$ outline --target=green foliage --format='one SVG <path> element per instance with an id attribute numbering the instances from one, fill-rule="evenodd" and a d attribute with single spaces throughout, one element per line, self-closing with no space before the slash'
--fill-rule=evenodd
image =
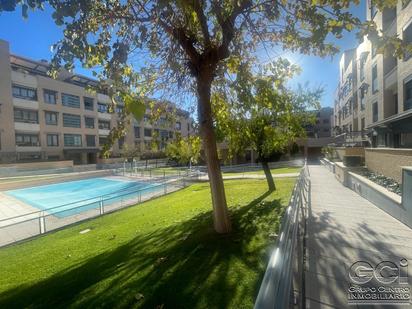
<path id="1" fill-rule="evenodd" d="M 259 74 L 252 74 L 250 66 L 246 63 L 242 65 L 233 83 L 216 90 L 213 97 L 213 107 L 217 130 L 220 137 L 225 137 L 229 145 L 230 154 L 240 153 L 249 148 L 257 151 L 259 161 L 267 161 L 273 154 L 286 151 L 297 138 L 305 136 L 305 131 L 302 125 L 314 121 L 313 113 L 308 112 L 309 109 L 318 109 L 322 89 L 309 90 L 301 87 L 294 91 L 288 88 L 286 84 L 299 70 L 297 66 L 290 64 L 286 59 L 279 59 L 261 68 Z"/>
<path id="2" fill-rule="evenodd" d="M 196 164 L 200 157 L 201 144 L 199 136 L 190 136 L 186 138 L 181 138 L 183 137 L 178 136 L 175 140 L 168 144 L 166 148 L 166 155 L 172 160 L 179 163 L 184 165 L 188 165 L 189 163 Z"/>

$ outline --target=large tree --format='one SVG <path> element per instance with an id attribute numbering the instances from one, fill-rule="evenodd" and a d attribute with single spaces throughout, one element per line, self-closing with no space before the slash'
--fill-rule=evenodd
<path id="1" fill-rule="evenodd" d="M 284 153 L 290 149 L 296 139 L 306 135 L 304 125 L 315 120 L 312 111 L 319 108 L 322 89 L 318 88 L 311 90 L 307 87 L 299 86 L 294 90 L 286 84 L 301 69 L 297 66 L 292 64 L 286 59 L 279 58 L 275 61 L 260 67 L 257 73 L 253 73 L 250 63 L 242 63 L 239 68 L 236 79 L 220 87 L 216 87 L 212 101 L 217 130 L 228 143 L 230 155 L 240 154 L 250 149 L 257 153 L 257 159 L 262 165 L 267 181 L 269 191 L 277 190 L 270 170 L 269 163 L 274 154 Z"/>
<path id="2" fill-rule="evenodd" d="M 362 33 L 368 32 L 375 41 L 393 45 L 395 53 L 402 46 L 399 39 L 390 40 L 380 36 L 373 22 L 363 24 L 347 11 L 351 4 L 359 5 L 359 0 L 196 0 L 192 1 L 180 0 L 47 0 L 2 0 L 0 4 L 0 11 L 10 11 L 21 5 L 23 16 L 27 17 L 29 9 L 42 9 L 46 4 L 51 7 L 56 24 L 63 27 L 63 39 L 54 45 L 55 54 L 53 60 L 54 66 L 72 69 L 77 58 L 85 68 L 97 68 L 96 75 L 101 81 L 110 80 L 111 96 L 118 96 L 132 103 L 125 93 L 133 93 L 133 97 L 147 94 L 147 89 L 160 91 L 155 86 L 161 86 L 163 90 L 172 89 L 169 93 L 177 94 L 176 88 L 185 89 L 193 93 L 197 99 L 198 120 L 208 168 L 212 196 L 214 225 L 217 232 L 225 233 L 231 230 L 222 177 L 218 157 L 211 105 L 211 88 L 215 78 L 223 78 L 228 68 L 235 70 L 240 58 L 244 57 L 260 48 L 268 49 L 276 46 L 308 54 L 329 55 L 338 51 L 334 45 L 326 42 L 329 34 L 339 38 L 344 30 L 351 30 L 358 26 L 362 28 Z M 386 4 L 393 5 L 396 1 L 380 1 L 376 3 L 382 8 Z M 135 104 L 128 104 L 127 110 L 133 113 Z"/>

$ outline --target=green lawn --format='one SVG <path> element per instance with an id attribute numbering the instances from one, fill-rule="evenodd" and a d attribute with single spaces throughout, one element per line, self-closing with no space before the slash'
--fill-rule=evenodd
<path id="1" fill-rule="evenodd" d="M 272 175 L 280 174 L 293 173 L 299 173 L 301 169 L 300 167 L 284 167 L 280 168 L 276 168 L 272 169 L 271 170 Z M 250 170 L 245 172 L 241 171 L 237 172 L 224 172 L 223 175 L 231 176 L 238 175 L 244 175 L 242 174 L 249 175 L 264 175 L 264 171 L 261 169 L 257 170 L 254 170 L 250 171 Z"/>
<path id="2" fill-rule="evenodd" d="M 274 240 L 269 234 L 278 232 L 281 215 L 289 199 L 295 179 L 289 178 L 277 180 L 277 192 L 267 193 L 265 180 L 231 180 L 225 182 L 234 231 L 229 235 L 217 235 L 212 228 L 210 193 L 208 183 L 198 183 L 180 191 L 152 201 L 64 229 L 31 241 L 0 249 L 0 308 L 102 308 L 252 308 L 268 259 L 269 250 Z M 84 234 L 78 233 L 88 228 L 92 230 Z"/>

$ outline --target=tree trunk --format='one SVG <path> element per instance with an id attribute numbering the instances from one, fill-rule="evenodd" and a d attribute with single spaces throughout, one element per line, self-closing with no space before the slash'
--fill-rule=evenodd
<path id="1" fill-rule="evenodd" d="M 212 199 L 213 207 L 213 217 L 215 230 L 219 233 L 229 233 L 231 230 L 231 224 L 226 201 L 224 185 L 219 162 L 216 142 L 216 138 L 213 126 L 211 103 L 211 91 L 212 75 L 210 74 L 205 76 L 199 75 L 197 79 L 198 109 L 198 115 L 200 126 L 200 131 L 202 139 L 204 152 L 205 152 Z"/>
<path id="2" fill-rule="evenodd" d="M 264 160 L 261 161 L 262 167 L 263 169 L 265 174 L 268 186 L 269 191 L 275 191 L 276 189 L 276 187 L 272 176 L 271 171 L 269 167 L 268 162 Z"/>

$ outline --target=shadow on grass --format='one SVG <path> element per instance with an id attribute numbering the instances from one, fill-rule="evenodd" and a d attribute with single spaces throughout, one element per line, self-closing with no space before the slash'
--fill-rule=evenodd
<path id="1" fill-rule="evenodd" d="M 165 308 L 205 308 L 252 307 L 268 258 L 267 252 L 269 242 L 268 233 L 278 231 L 280 218 L 284 208 L 278 199 L 264 201 L 271 193 L 267 192 L 243 207 L 232 208 L 233 232 L 229 235 L 218 235 L 213 231 L 210 212 L 203 213 L 177 225 L 157 230 L 147 235 L 139 235 L 127 243 L 113 250 L 98 255 L 38 283 L 19 287 L 0 294 L 0 308 L 51 308 L 70 307 L 92 308 L 100 307 L 113 308 L 124 307 Z"/>

